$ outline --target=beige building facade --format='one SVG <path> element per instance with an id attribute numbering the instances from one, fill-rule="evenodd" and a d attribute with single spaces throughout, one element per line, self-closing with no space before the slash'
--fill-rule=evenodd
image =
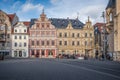
<path id="1" fill-rule="evenodd" d="M 56 54 L 70 54 L 70 55 L 74 54 L 78 55 L 77 54 L 81 56 L 88 55 L 92 57 L 94 56 L 94 30 L 92 24 L 88 18 L 88 22 L 87 20 L 86 24 L 84 24 L 77 19 L 51 19 L 53 25 L 55 25 L 57 30 L 57 41 L 58 53 Z"/>
<path id="2" fill-rule="evenodd" d="M 106 9 L 106 27 L 108 28 L 108 32 L 111 38 L 110 37 L 108 44 L 109 42 L 109 51 L 110 49 L 112 53 L 113 51 L 113 56 L 114 60 L 116 60 L 120 61 L 120 36 L 119 38 L 120 34 L 120 22 L 119 24 L 120 20 L 120 0 L 109 0 L 109 2 Z"/>

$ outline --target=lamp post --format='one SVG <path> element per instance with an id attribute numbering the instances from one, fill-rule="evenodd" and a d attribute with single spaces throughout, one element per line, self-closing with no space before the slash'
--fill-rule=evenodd
<path id="1" fill-rule="evenodd" d="M 103 53 L 102 54 L 104 58 L 105 61 L 106 59 L 106 33 L 105 24 L 103 27 Z M 103 19 L 103 23 L 105 23 L 105 12 L 103 10 L 102 15 Z"/>

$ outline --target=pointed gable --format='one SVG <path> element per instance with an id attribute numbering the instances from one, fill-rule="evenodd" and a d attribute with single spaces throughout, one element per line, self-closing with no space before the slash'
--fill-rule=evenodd
<path id="1" fill-rule="evenodd" d="M 68 25 L 66 29 L 73 29 L 72 25 L 73 24 L 69 21 Z"/>

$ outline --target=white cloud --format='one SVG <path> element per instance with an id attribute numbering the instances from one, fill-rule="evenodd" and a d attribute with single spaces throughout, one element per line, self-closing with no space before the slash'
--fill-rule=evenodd
<path id="1" fill-rule="evenodd" d="M 21 2 L 20 1 L 16 1 L 12 6 L 11 9 L 16 10 L 17 10 L 18 7 L 15 6 L 21 6 Z"/>
<path id="2" fill-rule="evenodd" d="M 77 18 L 77 14 L 79 11 L 79 19 L 83 22 L 85 23 L 87 19 L 87 18 L 89 15 L 93 23 L 101 21 L 101 17 L 100 17 L 102 13 L 105 9 L 105 8 L 107 5 L 108 0 L 91 0 L 93 1 L 87 0 L 60 0 L 59 1 L 59 3 L 55 2 L 58 1 L 58 0 L 57 0 L 51 0 L 51 2 L 53 1 L 53 5 L 55 6 L 46 9 L 46 11 L 49 17 L 53 17 L 64 18 L 70 17 L 71 18 Z"/>
<path id="3" fill-rule="evenodd" d="M 30 1 L 25 2 L 27 3 L 21 5 L 19 9 L 18 11 L 17 9 L 17 14 L 21 22 L 22 21 L 30 21 L 31 18 L 34 18 L 39 15 L 44 7 L 42 4 L 38 3 L 39 4 L 34 4 Z"/>
<path id="4" fill-rule="evenodd" d="M 39 10 L 38 11 L 43 9 L 43 5 L 39 4 L 35 5 L 31 3 L 27 3 L 23 5 L 22 6 L 22 12 L 26 12 L 31 11 L 37 9 L 35 10 Z"/>

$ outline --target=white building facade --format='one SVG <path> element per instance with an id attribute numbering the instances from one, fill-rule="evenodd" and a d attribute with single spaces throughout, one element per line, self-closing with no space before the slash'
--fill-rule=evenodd
<path id="1" fill-rule="evenodd" d="M 12 57 L 19 57 L 24 58 L 29 57 L 28 50 L 28 38 L 29 36 L 28 31 L 28 27 L 23 24 L 25 23 L 22 22 L 20 22 L 16 24 L 13 29 L 12 34 Z"/>

